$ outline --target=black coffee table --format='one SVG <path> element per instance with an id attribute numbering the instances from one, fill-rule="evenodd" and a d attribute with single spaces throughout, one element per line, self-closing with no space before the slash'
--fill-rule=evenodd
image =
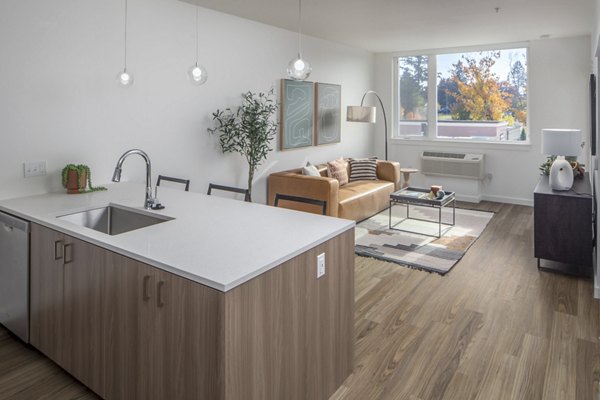
<path id="1" fill-rule="evenodd" d="M 455 224 L 455 192 L 446 192 L 444 197 L 440 199 L 429 199 L 428 195 L 430 191 L 429 189 L 413 187 L 409 187 L 396 191 L 390 195 L 389 220 L 389 229 L 408 232 L 440 238 L 442 235 L 442 225 L 448 225 L 447 231 Z M 425 233 L 402 229 L 395 227 L 403 222 L 410 219 L 434 223 L 438 222 L 438 235 L 430 235 Z M 423 219 L 410 217 L 410 205 L 417 206 L 429 207 L 438 209 L 438 220 L 434 221 Z M 399 204 L 406 205 L 406 217 L 392 225 L 392 207 Z M 442 223 L 442 208 L 452 205 L 452 223 Z"/>

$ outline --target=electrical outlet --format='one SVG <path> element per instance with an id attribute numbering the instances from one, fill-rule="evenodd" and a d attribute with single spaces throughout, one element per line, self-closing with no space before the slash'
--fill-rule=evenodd
<path id="1" fill-rule="evenodd" d="M 24 177 L 46 176 L 47 170 L 47 163 L 44 159 L 44 161 L 39 161 L 27 162 L 23 163 Z"/>
<path id="2" fill-rule="evenodd" d="M 317 278 L 319 278 L 325 275 L 325 253 L 322 253 L 317 256 Z"/>

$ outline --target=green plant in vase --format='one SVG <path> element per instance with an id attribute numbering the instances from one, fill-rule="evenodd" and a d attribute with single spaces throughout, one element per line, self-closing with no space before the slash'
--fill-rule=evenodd
<path id="1" fill-rule="evenodd" d="M 91 181 L 91 172 L 89 166 L 82 164 L 67 164 L 62 170 L 61 174 L 62 176 L 62 186 L 67 189 L 67 193 L 72 194 L 83 193 L 107 190 L 105 187 L 93 187 Z"/>
<path id="2" fill-rule="evenodd" d="M 273 89 L 266 93 L 259 93 L 247 92 L 242 94 L 242 104 L 235 110 L 228 109 L 218 110 L 211 115 L 215 123 L 215 127 L 207 131 L 212 134 L 219 133 L 220 146 L 223 153 L 236 152 L 243 156 L 248 164 L 248 190 L 251 196 L 255 171 L 260 164 L 267 159 L 268 153 L 273 150 L 270 145 L 276 134 L 278 125 L 273 116 L 278 108 Z"/>

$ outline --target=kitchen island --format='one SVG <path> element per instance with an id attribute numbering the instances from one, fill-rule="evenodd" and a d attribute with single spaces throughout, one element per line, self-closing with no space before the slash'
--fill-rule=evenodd
<path id="1" fill-rule="evenodd" d="M 142 210 L 144 186 L 135 184 L 114 184 L 107 191 L 80 195 L 48 194 L 0 202 L 0 210 L 31 221 L 31 344 L 41 351 L 101 396 L 110 399 L 327 399 L 352 371 L 353 353 L 354 222 L 187 192 L 161 188 L 159 196 L 166 209 L 150 212 L 174 219 L 151 226 L 112 236 L 57 218 L 62 215 L 111 204 Z M 325 253 L 325 274 L 317 279 L 317 257 Z"/>

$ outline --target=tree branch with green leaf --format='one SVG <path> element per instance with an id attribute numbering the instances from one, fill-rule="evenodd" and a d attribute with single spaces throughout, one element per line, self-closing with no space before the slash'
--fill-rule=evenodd
<path id="1" fill-rule="evenodd" d="M 207 129 L 210 134 L 219 134 L 219 143 L 223 153 L 238 153 L 244 157 L 248 164 L 248 190 L 251 196 L 255 170 L 267 159 L 268 153 L 273 150 L 270 145 L 277 132 L 278 125 L 273 117 L 278 108 L 273 89 L 268 92 L 256 94 L 250 91 L 242 94 L 242 104 L 235 110 L 228 108 L 224 110 L 217 110 L 211 115 L 216 127 Z"/>

